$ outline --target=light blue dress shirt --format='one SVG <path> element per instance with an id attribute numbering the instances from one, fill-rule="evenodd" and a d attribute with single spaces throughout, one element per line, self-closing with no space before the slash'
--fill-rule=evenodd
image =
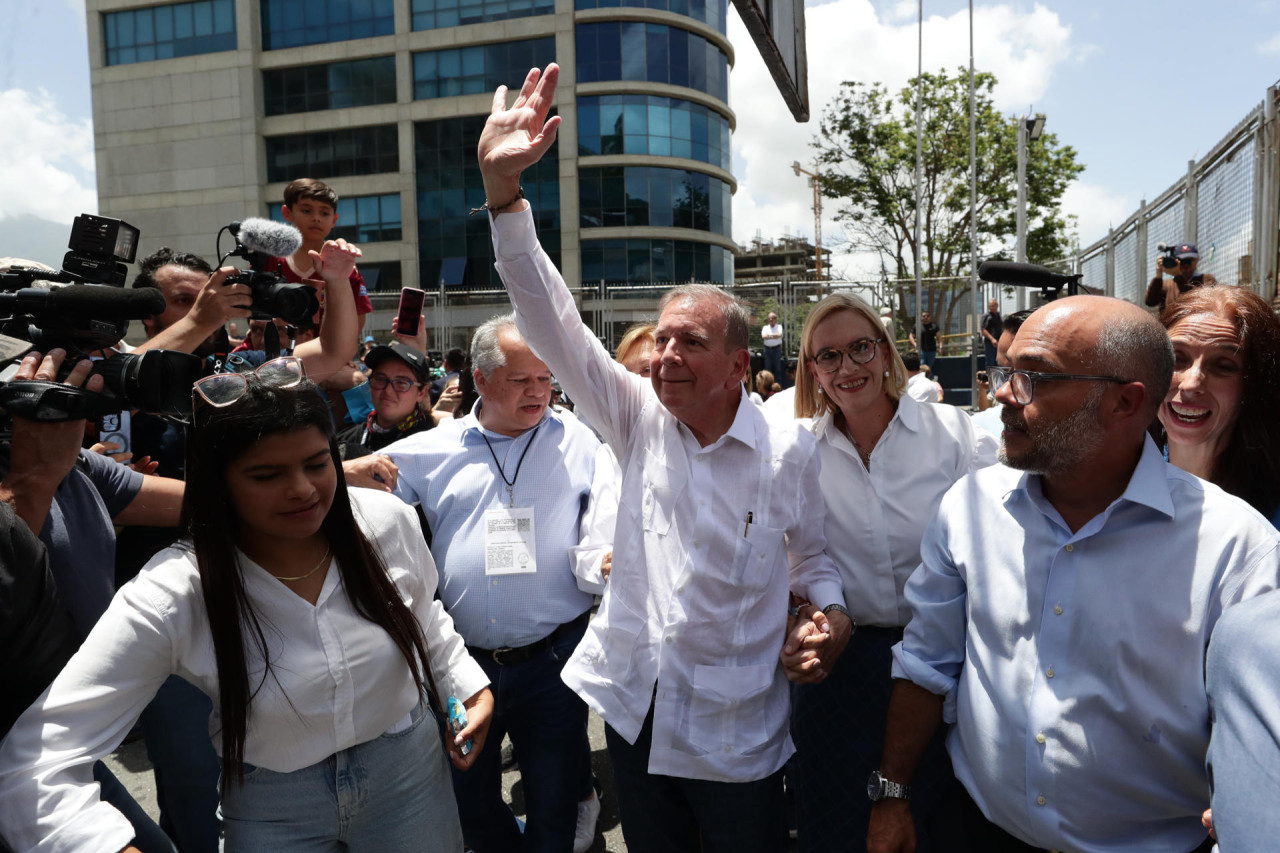
<path id="1" fill-rule="evenodd" d="M 1204 682 L 1205 653 L 1212 629 L 1226 607 L 1277 587 L 1280 534 L 1245 502 L 1166 463 L 1149 438 L 1127 488 L 1107 509 L 1073 533 L 1041 492 L 1041 478 L 998 465 L 963 478 L 946 495 L 922 542 L 922 562 L 905 587 L 913 616 L 894 654 L 893 675 L 945 696 L 944 719 L 955 724 L 947 740 L 956 773 L 988 819 L 1033 846 L 1075 851 L 1189 851 L 1205 838 L 1199 817 L 1210 801 L 1205 759 L 1209 736 L 1209 708 Z"/>
<path id="2" fill-rule="evenodd" d="M 527 645 L 548 635 L 559 625 L 573 620 L 592 605 L 593 597 L 580 589 L 571 568 L 573 550 L 582 544 L 582 518 L 589 505 L 598 441 L 587 428 L 548 409 L 538 427 L 513 438 L 483 429 L 475 416 L 484 403 L 480 400 L 474 413 L 394 443 L 382 450 L 400 469 L 395 493 L 406 502 L 420 506 L 432 531 L 431 551 L 440 572 L 440 596 L 466 644 L 488 649 Z M 494 454 L 514 486 L 515 507 L 534 507 L 537 571 L 533 574 L 485 575 L 485 512 L 508 505 L 508 490 L 494 462 Z M 527 447 L 528 451 L 516 477 L 516 468 Z"/>

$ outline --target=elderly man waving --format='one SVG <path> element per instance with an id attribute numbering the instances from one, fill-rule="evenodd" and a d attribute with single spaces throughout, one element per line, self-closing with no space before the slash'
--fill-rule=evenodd
<path id="1" fill-rule="evenodd" d="M 614 362 L 579 317 L 569 290 L 536 239 L 531 213 L 520 192 L 519 175 L 541 157 L 553 141 L 560 118 L 545 119 L 560 69 L 550 64 L 544 73 L 531 71 L 512 109 L 505 109 L 506 89 L 500 87 L 478 149 L 498 266 L 512 300 L 521 332 L 616 452 L 624 471 L 612 572 L 598 615 L 561 676 L 605 719 L 626 844 L 631 851 L 779 851 L 786 843 L 780 768 L 794 750 L 787 731 L 788 689 L 778 658 L 784 636 L 789 592 L 808 599 L 830 614 L 824 664 L 838 654 L 852 627 L 843 608 L 839 573 L 826 555 L 815 443 L 793 423 L 769 424 L 744 394 L 740 383 L 747 369 L 750 313 L 732 297 L 712 286 L 679 286 L 662 298 L 650 383 Z"/>

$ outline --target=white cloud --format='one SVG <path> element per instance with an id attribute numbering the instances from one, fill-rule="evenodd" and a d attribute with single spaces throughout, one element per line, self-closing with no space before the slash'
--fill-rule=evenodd
<path id="1" fill-rule="evenodd" d="M 806 21 L 811 121 L 800 125 L 792 119 L 737 14 L 729 15 L 729 37 L 737 51 L 730 92 L 738 122 L 734 137 L 734 171 L 740 185 L 734 200 L 734 239 L 745 244 L 759 230 L 767 240 L 777 238 L 787 230 L 813 237 L 812 195 L 805 180 L 792 174 L 791 161 L 812 165 L 811 145 L 822 111 L 844 80 L 879 81 L 895 92 L 915 76 L 917 65 L 917 32 L 914 12 L 904 20 L 909 3 L 895 2 L 880 16 L 870 0 L 837 0 L 806 8 Z M 1006 112 L 1023 112 L 1046 92 L 1056 69 L 1077 57 L 1070 29 L 1055 13 L 1038 4 L 1025 13 L 1005 4 L 976 8 L 974 27 L 976 69 L 996 74 L 995 107 Z M 923 37 L 925 71 L 968 65 L 969 22 L 967 9 L 948 16 L 926 16 Z M 834 267 L 861 275 L 877 275 L 878 269 L 863 258 L 836 257 Z M 824 245 L 833 245 L 841 230 L 831 217 L 835 205 L 827 203 L 823 219 Z"/>
<path id="2" fill-rule="evenodd" d="M 1280 54 L 1280 34 L 1278 34 L 1258 45 L 1258 51 L 1265 55 L 1269 55 Z"/>
<path id="3" fill-rule="evenodd" d="M 93 133 L 90 120 L 72 121 L 61 112 L 51 96 L 44 89 L 31 92 L 15 88 L 0 92 L 0 114 L 5 117 L 0 127 L 0 219 L 28 214 L 61 223 L 70 223 L 77 213 L 97 211 Z"/>
<path id="4" fill-rule="evenodd" d="M 1083 248 L 1106 236 L 1108 228 L 1119 226 L 1138 209 L 1139 200 L 1127 196 L 1112 193 L 1103 187 L 1079 180 L 1070 183 L 1062 196 L 1061 209 L 1064 214 L 1077 216 L 1076 230 Z"/>

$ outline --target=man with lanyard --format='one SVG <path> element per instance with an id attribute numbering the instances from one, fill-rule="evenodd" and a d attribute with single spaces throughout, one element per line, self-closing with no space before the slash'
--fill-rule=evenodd
<path id="1" fill-rule="evenodd" d="M 508 851 L 568 851 L 573 847 L 578 807 L 590 785 L 590 748 L 586 732 L 587 707 L 560 679 L 561 668 L 585 632 L 597 585 L 574 577 L 575 553 L 589 541 L 612 537 L 612 531 L 594 531 L 598 441 L 586 427 L 549 409 L 552 374 L 523 341 L 510 315 L 492 318 L 477 329 L 470 349 L 479 399 L 472 413 L 388 446 L 383 452 L 398 468 L 394 493 L 420 508 L 432 535 L 432 552 L 440 572 L 439 593 L 467 647 L 490 678 L 495 702 L 491 733 L 494 745 L 510 734 L 522 775 L 528 822 L 523 834 L 502 797 L 500 749 L 486 749 L 470 771 L 454 773 L 455 792 L 466 844 L 477 853 Z"/>
<path id="2" fill-rule="evenodd" d="M 531 70 L 512 109 L 505 109 L 506 87 L 499 87 L 478 148 L 499 272 L 507 286 L 522 333 L 555 370 L 563 387 L 616 451 L 624 471 L 612 571 L 600 610 L 564 672 L 564 679 L 604 718 L 627 848 L 633 853 L 781 851 L 787 845 L 781 769 L 794 748 L 788 734 L 789 688 L 778 661 L 786 628 L 788 592 L 803 595 L 828 616 L 819 615 L 834 659 L 851 633 L 837 569 L 826 554 L 815 439 L 792 420 L 769 423 L 740 385 L 749 363 L 750 311 L 723 291 L 709 285 L 690 285 L 668 292 L 661 303 L 649 380 L 630 373 L 613 359 L 581 319 L 563 279 L 538 243 L 518 177 L 551 147 L 560 119 L 547 117 L 560 69 Z"/>

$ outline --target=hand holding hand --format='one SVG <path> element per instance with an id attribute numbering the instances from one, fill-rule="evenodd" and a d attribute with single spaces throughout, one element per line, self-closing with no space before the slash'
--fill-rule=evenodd
<path id="1" fill-rule="evenodd" d="M 309 250 L 315 273 L 328 284 L 346 282 L 355 268 L 356 260 L 362 256 L 361 248 L 349 243 L 344 239 L 326 241 L 320 251 Z"/>
<path id="2" fill-rule="evenodd" d="M 467 726 L 457 733 L 449 745 L 449 758 L 459 770 L 466 770 L 474 763 L 484 746 L 493 711 L 494 701 L 490 690 L 486 687 L 462 703 L 467 711 Z M 465 757 L 461 753 L 461 746 L 468 740 L 472 740 L 472 748 Z"/>

